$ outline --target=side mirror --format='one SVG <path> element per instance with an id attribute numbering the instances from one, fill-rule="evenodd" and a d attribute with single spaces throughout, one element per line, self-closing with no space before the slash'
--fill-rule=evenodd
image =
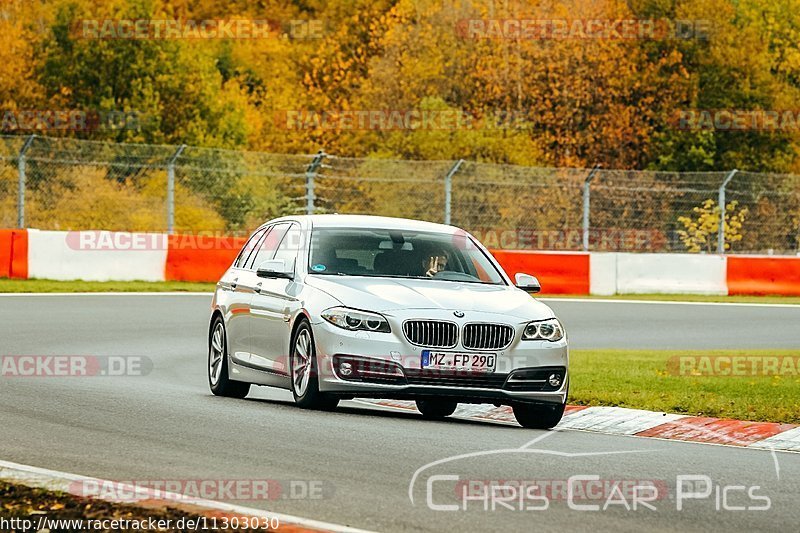
<path id="1" fill-rule="evenodd" d="M 266 261 L 260 264 L 256 272 L 258 278 L 269 278 L 294 279 L 294 260 L 287 261 L 283 259 L 276 259 Z"/>
<path id="2" fill-rule="evenodd" d="M 541 291 L 541 286 L 537 278 L 531 275 L 522 273 L 516 273 L 515 278 L 516 286 L 520 289 L 530 293 L 537 293 Z"/>

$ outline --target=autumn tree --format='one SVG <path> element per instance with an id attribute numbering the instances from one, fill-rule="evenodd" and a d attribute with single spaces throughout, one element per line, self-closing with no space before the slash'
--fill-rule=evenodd
<path id="1" fill-rule="evenodd" d="M 721 215 L 719 205 L 709 198 L 702 205 L 693 208 L 694 217 L 681 216 L 677 219 L 685 228 L 678 231 L 679 237 L 689 252 L 712 252 L 717 250 L 717 240 L 720 224 Z M 743 240 L 742 227 L 749 211 L 747 207 L 739 207 L 738 201 L 732 201 L 726 205 L 724 228 L 724 251 L 731 251 L 733 243 Z"/>

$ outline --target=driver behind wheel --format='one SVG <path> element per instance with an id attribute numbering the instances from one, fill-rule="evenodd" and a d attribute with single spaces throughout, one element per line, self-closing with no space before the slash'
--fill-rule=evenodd
<path id="1" fill-rule="evenodd" d="M 436 250 L 435 252 L 429 255 L 426 259 L 422 261 L 422 266 L 425 276 L 429 277 L 433 277 L 439 272 L 446 270 L 448 262 L 448 254 L 443 250 Z"/>

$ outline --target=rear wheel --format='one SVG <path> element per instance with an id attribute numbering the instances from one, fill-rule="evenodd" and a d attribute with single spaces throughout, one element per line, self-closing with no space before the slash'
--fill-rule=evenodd
<path id="1" fill-rule="evenodd" d="M 301 318 L 301 322 L 297 328 L 292 343 L 290 362 L 290 371 L 292 386 L 292 390 L 295 402 L 301 408 L 325 410 L 333 410 L 338 404 L 339 398 L 319 391 L 318 368 L 314 341 L 310 325 L 307 320 Z"/>
<path id="2" fill-rule="evenodd" d="M 520 425 L 526 428 L 537 429 L 549 429 L 557 425 L 560 421 L 563 415 L 566 404 L 546 405 L 538 405 L 518 404 L 513 406 L 513 411 L 516 419 Z"/>
<path id="3" fill-rule="evenodd" d="M 230 380 L 228 372 L 228 360 L 226 330 L 223 319 L 219 316 L 213 321 L 209 338 L 208 377 L 210 389 L 214 395 L 235 398 L 245 398 L 250 391 L 250 384 Z"/>
<path id="4" fill-rule="evenodd" d="M 458 406 L 457 402 L 446 400 L 437 401 L 433 400 L 416 400 L 417 409 L 421 412 L 422 416 L 427 419 L 442 419 L 453 414 Z"/>

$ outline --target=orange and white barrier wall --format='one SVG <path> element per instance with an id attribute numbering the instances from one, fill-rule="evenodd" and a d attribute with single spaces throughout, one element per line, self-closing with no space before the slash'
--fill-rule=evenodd
<path id="1" fill-rule="evenodd" d="M 613 281 L 613 292 L 598 286 L 594 287 L 593 294 L 647 294 L 662 293 L 685 294 L 705 294 L 722 295 L 727 294 L 726 281 L 726 257 L 717 255 L 683 254 L 620 253 L 606 254 L 591 254 L 599 258 L 595 260 L 595 277 L 602 277 Z M 615 256 L 607 263 L 603 263 L 601 258 L 605 255 Z"/>
<path id="2" fill-rule="evenodd" d="M 525 273 L 535 275 L 538 279 L 543 288 L 543 292 L 550 294 L 588 294 L 590 290 L 590 255 L 586 253 L 492 250 L 492 253 L 501 264 L 506 272 L 513 280 L 516 273 Z"/>
<path id="3" fill-rule="evenodd" d="M 81 279 L 88 281 L 163 281 L 167 250 L 165 234 L 98 231 L 70 232 L 28 230 L 28 274 L 30 278 L 65 280 Z"/>
<path id="4" fill-rule="evenodd" d="M 735 295 L 757 295 L 776 294 L 800 296 L 800 257 L 750 256 L 727 256 L 727 284 L 728 294 Z"/>
<path id="5" fill-rule="evenodd" d="M 707 294 L 800 295 L 800 257 L 696 254 L 672 254 L 493 250 L 493 254 L 512 278 L 519 271 L 539 277 L 543 294 L 594 294 L 599 295 L 656 293 Z M 79 279 L 90 281 L 127 280 L 168 281 L 216 281 L 230 265 L 245 242 L 246 238 L 100 231 L 65 232 L 30 230 L 0 230 L 0 277 L 25 279 L 30 278 L 66 280 Z"/>
<path id="6" fill-rule="evenodd" d="M 0 229 L 0 278 L 13 278 L 24 279 L 28 278 L 28 232 L 25 230 L 6 230 Z"/>
<path id="7" fill-rule="evenodd" d="M 217 281 L 231 265 L 246 241 L 246 237 L 212 237 L 177 235 L 173 235 L 169 238 L 164 276 L 166 280 L 175 281 Z"/>

